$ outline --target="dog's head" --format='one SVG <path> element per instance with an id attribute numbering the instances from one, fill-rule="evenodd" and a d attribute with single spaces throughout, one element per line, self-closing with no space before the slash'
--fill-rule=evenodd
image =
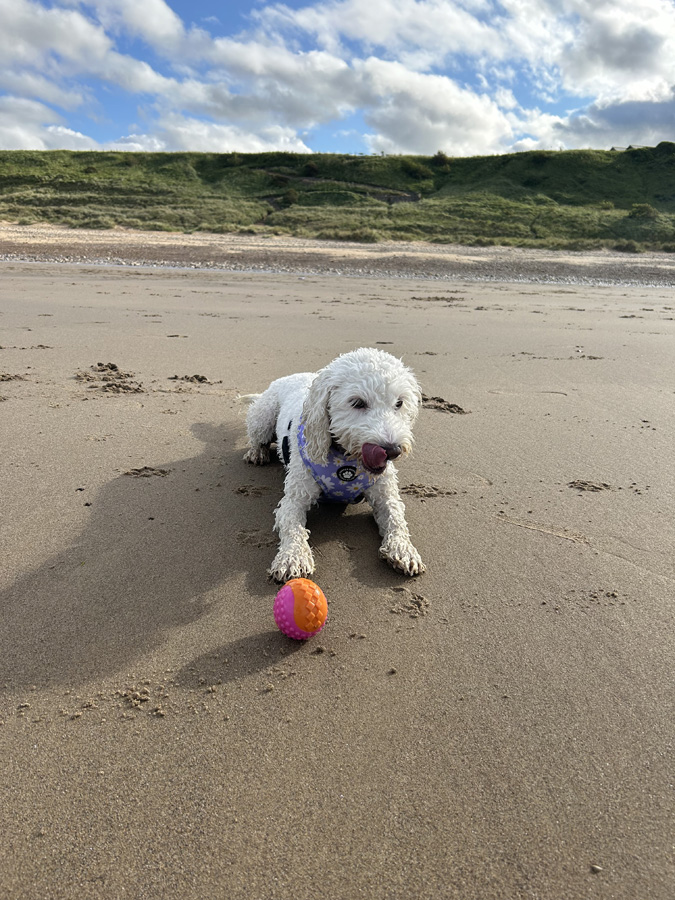
<path id="1" fill-rule="evenodd" d="M 411 370 L 390 354 L 376 349 L 363 348 L 341 355 L 318 373 L 311 385 L 303 407 L 307 453 L 317 463 L 325 463 L 331 444 L 336 441 L 349 455 L 361 459 L 366 469 L 376 474 L 381 473 L 389 460 L 410 453 L 413 441 L 412 429 L 421 401 L 420 388 Z"/>

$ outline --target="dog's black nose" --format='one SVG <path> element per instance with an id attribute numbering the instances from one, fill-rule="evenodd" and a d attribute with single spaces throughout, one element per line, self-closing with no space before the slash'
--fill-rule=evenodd
<path id="1" fill-rule="evenodd" d="M 397 444 L 393 444 L 391 445 L 384 445 L 383 448 L 386 452 L 388 460 L 394 460 L 398 458 L 401 454 L 402 450 L 401 446 Z"/>

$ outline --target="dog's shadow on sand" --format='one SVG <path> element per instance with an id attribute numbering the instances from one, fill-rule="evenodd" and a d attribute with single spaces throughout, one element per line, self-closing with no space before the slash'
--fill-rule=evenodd
<path id="1" fill-rule="evenodd" d="M 380 538 L 370 506 L 365 502 L 353 508 L 337 503 L 320 504 L 309 512 L 307 525 L 311 532 L 310 542 L 317 561 L 317 573 L 311 577 L 324 586 L 332 584 L 333 588 L 327 588 L 328 595 L 340 603 L 353 603 L 363 614 L 363 605 L 358 596 L 346 597 L 340 594 L 339 586 L 348 570 L 362 584 L 376 590 L 378 594 L 411 582 L 409 578 L 394 571 L 377 554 Z M 289 639 L 276 629 L 258 632 L 208 650 L 175 675 L 174 682 L 190 688 L 198 684 L 224 684 L 244 678 L 290 659 L 294 653 L 321 653 L 321 638 L 306 643 Z M 273 464 L 264 468 L 278 484 L 280 497 L 284 471 L 280 465 Z M 276 541 L 261 550 L 263 569 L 269 566 L 276 549 Z M 269 618 L 272 598 L 279 586 L 268 581 L 264 613 Z M 271 528 L 273 505 L 269 505 L 262 520 Z M 251 590 L 259 593 L 265 574 L 257 571 L 258 585 L 251 584 Z M 256 468 L 253 473 L 257 480 L 263 470 Z M 327 638 L 331 633 L 329 621 Z"/>
<path id="2" fill-rule="evenodd" d="M 91 497 L 91 518 L 73 543 L 0 593 L 0 690 L 30 686 L 73 685 L 116 673 L 162 643 L 169 633 L 201 618 L 213 605 L 214 588 L 235 611 L 242 597 L 233 595 L 233 577 L 244 574 L 248 592 L 261 601 L 275 594 L 265 575 L 275 544 L 272 511 L 281 494 L 282 478 L 280 471 L 254 470 L 243 462 L 239 428 L 198 424 L 191 430 L 205 445 L 196 457 L 165 462 L 143 472 L 117 476 Z"/>
<path id="3" fill-rule="evenodd" d="M 266 624 L 276 588 L 267 578 L 267 569 L 277 548 L 272 513 L 283 492 L 282 466 L 251 467 L 243 461 L 240 428 L 199 424 L 191 430 L 205 445 L 198 456 L 163 463 L 142 473 L 119 475 L 92 496 L 91 518 L 73 544 L 0 593 L 0 690 L 79 684 L 119 673 L 165 641 L 169 635 L 212 612 L 214 604 L 223 604 L 224 629 L 236 634 L 254 624 L 254 632 L 223 645 L 216 653 L 206 653 L 181 672 L 187 681 L 197 669 L 212 669 L 227 680 L 253 674 L 270 665 L 270 659 L 302 647 Z M 378 534 L 372 515 L 342 515 L 341 508 L 328 506 L 311 511 L 309 524 L 320 570 L 322 546 L 337 541 L 355 545 L 360 579 L 384 587 L 401 579 L 377 558 Z M 241 576 L 257 608 L 242 608 Z"/>

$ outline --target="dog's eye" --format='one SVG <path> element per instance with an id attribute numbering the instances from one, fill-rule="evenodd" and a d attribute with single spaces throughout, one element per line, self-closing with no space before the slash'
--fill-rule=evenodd
<path id="1" fill-rule="evenodd" d="M 401 409 L 403 405 L 404 402 L 403 399 L 399 399 L 396 403 L 395 406 L 396 409 Z"/>
<path id="2" fill-rule="evenodd" d="M 351 406 L 355 409 L 363 409 L 367 408 L 367 403 L 361 398 L 353 398 L 350 402 Z"/>

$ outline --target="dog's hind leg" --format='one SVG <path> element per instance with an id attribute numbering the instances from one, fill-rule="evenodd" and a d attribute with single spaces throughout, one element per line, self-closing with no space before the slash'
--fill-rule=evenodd
<path id="1" fill-rule="evenodd" d="M 263 465 L 268 463 L 271 457 L 270 446 L 275 437 L 276 422 L 279 411 L 279 397 L 271 385 L 265 392 L 254 398 L 247 414 L 247 429 L 249 444 L 249 448 L 243 459 L 254 465 Z"/>

